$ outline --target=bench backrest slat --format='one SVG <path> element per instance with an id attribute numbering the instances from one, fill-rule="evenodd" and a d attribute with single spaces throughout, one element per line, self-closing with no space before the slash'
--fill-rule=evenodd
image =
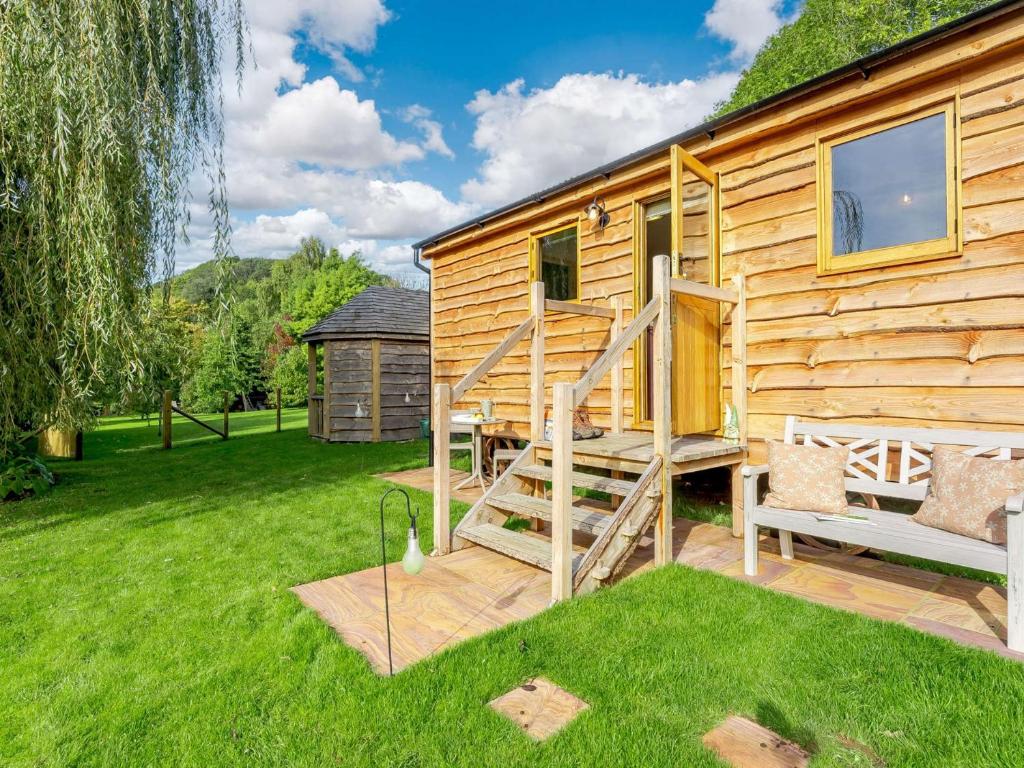
<path id="1" fill-rule="evenodd" d="M 799 421 L 794 415 L 786 419 L 785 442 L 826 446 L 845 445 L 851 450 L 847 466 L 846 486 L 848 491 L 920 501 L 925 498 L 931 474 L 931 454 L 936 445 L 955 447 L 972 456 L 985 456 L 1000 460 L 1008 460 L 1024 452 L 1024 433 L 896 427 L 877 427 L 864 425 Z"/>

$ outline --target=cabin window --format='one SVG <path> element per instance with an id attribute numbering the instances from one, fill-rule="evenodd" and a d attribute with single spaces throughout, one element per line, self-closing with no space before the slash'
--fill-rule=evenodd
<path id="1" fill-rule="evenodd" d="M 578 224 L 532 235 L 530 239 L 530 282 L 541 280 L 545 286 L 545 297 L 552 300 L 573 301 L 579 299 L 579 247 Z"/>
<path id="2" fill-rule="evenodd" d="M 895 121 L 819 142 L 818 263 L 820 273 L 831 273 L 956 255 L 959 251 L 957 213 L 956 122 L 952 103 L 907 116 Z"/>

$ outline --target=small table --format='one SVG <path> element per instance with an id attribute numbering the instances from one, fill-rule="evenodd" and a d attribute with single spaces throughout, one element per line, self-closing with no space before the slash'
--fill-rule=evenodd
<path id="1" fill-rule="evenodd" d="M 468 425 L 473 427 L 472 439 L 474 444 L 472 469 L 470 475 L 458 484 L 454 489 L 460 489 L 474 480 L 478 481 L 482 491 L 486 492 L 486 482 L 483 471 L 483 459 L 482 454 L 483 448 L 482 431 L 483 427 L 506 423 L 506 420 L 492 417 L 488 419 L 476 419 L 471 416 L 464 416 L 460 415 L 451 417 L 451 423 L 461 425 Z"/>

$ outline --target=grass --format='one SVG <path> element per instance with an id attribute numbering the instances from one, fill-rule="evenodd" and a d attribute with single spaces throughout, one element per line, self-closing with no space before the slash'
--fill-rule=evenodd
<path id="1" fill-rule="evenodd" d="M 162 453 L 154 425 L 116 418 L 85 438 L 86 462 L 60 464 L 61 485 L 47 498 L 0 506 L 0 766 L 555 766 L 582 765 L 718 766 L 699 738 L 731 712 L 746 714 L 815 751 L 814 766 L 871 766 L 870 757 L 847 744 L 864 743 L 890 766 L 1012 766 L 1024 755 L 1024 666 L 898 626 L 832 610 L 683 566 L 667 567 L 456 647 L 388 679 L 375 676 L 360 655 L 346 646 L 287 590 L 293 585 L 376 564 L 376 504 L 386 486 L 373 473 L 423 465 L 425 443 L 360 446 L 321 445 L 304 437 L 304 413 L 288 412 L 283 434 L 274 434 L 271 413 L 234 416 L 230 442 L 176 427 L 177 447 Z M 547 675 L 592 705 L 570 728 L 537 746 L 484 706 L 488 700 L 536 674 Z M 396 505 L 390 513 L 389 551 L 396 560 L 403 549 L 403 511 Z M 429 495 L 414 491 L 413 500 L 423 511 L 423 537 L 430 540 Z"/>

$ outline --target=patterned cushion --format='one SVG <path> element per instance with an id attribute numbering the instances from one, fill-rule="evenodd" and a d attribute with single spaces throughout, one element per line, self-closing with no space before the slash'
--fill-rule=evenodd
<path id="1" fill-rule="evenodd" d="M 1003 512 L 1008 498 L 1024 491 L 1024 460 L 1005 461 L 982 457 L 972 457 L 955 450 L 936 446 L 932 456 L 931 480 L 928 493 L 917 513 L 911 519 L 921 524 L 997 544 L 1006 544 L 1006 520 Z"/>
<path id="2" fill-rule="evenodd" d="M 769 491 L 763 504 L 772 507 L 830 514 L 846 514 L 848 509 L 845 492 L 844 475 L 849 452 L 845 446 L 825 447 L 788 444 L 776 441 L 768 441 Z"/>

